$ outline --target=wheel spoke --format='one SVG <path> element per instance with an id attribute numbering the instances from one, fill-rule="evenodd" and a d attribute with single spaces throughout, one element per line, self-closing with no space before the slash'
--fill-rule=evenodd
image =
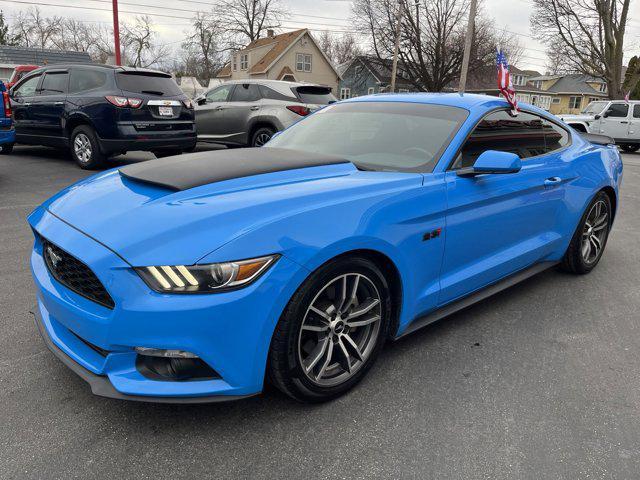
<path id="1" fill-rule="evenodd" d="M 304 364 L 305 369 L 307 373 L 311 371 L 321 359 L 325 354 L 330 340 L 328 336 L 319 342 L 309 356 L 310 361 Z"/>
<path id="2" fill-rule="evenodd" d="M 364 361 L 362 354 L 358 346 L 348 334 L 346 334 L 342 335 L 342 337 L 353 350 L 355 355 L 360 361 Z"/>
<path id="3" fill-rule="evenodd" d="M 373 323 L 377 321 L 381 318 L 379 315 L 375 315 L 371 317 L 370 318 L 357 321 L 348 321 L 346 322 L 349 327 L 355 328 L 365 326 Z"/>
<path id="4" fill-rule="evenodd" d="M 606 213 L 601 216 L 601 217 L 597 218 L 593 225 L 593 230 L 596 231 L 600 230 L 606 226 L 607 224 L 608 215 Z"/>
<path id="5" fill-rule="evenodd" d="M 333 345 L 333 338 L 329 335 L 327 342 L 328 345 L 327 350 L 326 360 L 324 362 L 319 372 L 316 377 L 316 380 L 320 380 L 324 374 L 331 361 L 332 357 L 334 343 Z"/>
<path id="6" fill-rule="evenodd" d="M 351 293 L 349 299 L 349 300 L 343 307 L 340 311 L 342 313 L 348 311 L 351 306 L 354 305 L 357 299 L 357 292 L 359 284 L 360 276 L 361 275 L 355 275 L 355 279 L 353 285 L 351 289 Z"/>
<path id="7" fill-rule="evenodd" d="M 352 366 L 351 363 L 350 356 L 341 338 L 338 340 L 338 344 L 343 355 L 346 361 L 346 368 L 345 368 L 348 373 L 351 373 Z"/>
<path id="8" fill-rule="evenodd" d="M 591 243 L 589 238 L 587 238 L 587 239 L 583 244 L 582 253 L 584 260 L 588 260 L 591 254 Z"/>
<path id="9" fill-rule="evenodd" d="M 342 312 L 344 306 L 347 301 L 347 275 L 343 275 L 341 284 L 340 293 L 340 297 L 338 305 L 336 308 L 338 312 Z"/>
<path id="10" fill-rule="evenodd" d="M 306 324 L 302 326 L 303 330 L 319 332 L 325 332 L 329 329 L 328 325 L 321 326 L 307 325 Z"/>
<path id="11" fill-rule="evenodd" d="M 593 246 L 595 251 L 594 256 L 597 257 L 601 248 L 600 240 L 594 235 L 593 234 L 590 238 L 590 241 Z"/>
<path id="12" fill-rule="evenodd" d="M 371 298 L 366 300 L 363 304 L 359 305 L 357 309 L 353 310 L 349 315 L 349 320 L 363 315 L 367 313 L 380 303 L 380 300 Z"/>
<path id="13" fill-rule="evenodd" d="M 322 319 L 327 321 L 328 322 L 332 321 L 331 320 L 330 314 L 319 309 L 313 306 L 312 305 L 309 309 L 321 317 Z"/>

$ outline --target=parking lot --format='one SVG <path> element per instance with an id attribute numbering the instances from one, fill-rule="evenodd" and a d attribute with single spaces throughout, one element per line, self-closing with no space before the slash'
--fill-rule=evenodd
<path id="1" fill-rule="evenodd" d="M 550 270 L 458 314 L 388 346 L 376 366 L 357 389 L 334 402 L 316 406 L 301 405 L 270 389 L 261 396 L 235 403 L 192 406 L 159 405 L 117 401 L 93 396 L 87 385 L 48 351 L 35 328 L 32 312 L 35 299 L 28 263 L 32 234 L 24 219 L 34 207 L 62 188 L 92 173 L 79 169 L 65 154 L 39 147 L 16 147 L 14 153 L 0 158 L 0 478 L 56 479 L 61 478 L 298 478 L 587 479 L 637 479 L 640 462 L 640 154 L 624 155 L 625 171 L 620 209 L 604 257 L 593 274 L 579 277 Z M 115 160 L 113 166 L 154 157 L 136 152 Z"/>

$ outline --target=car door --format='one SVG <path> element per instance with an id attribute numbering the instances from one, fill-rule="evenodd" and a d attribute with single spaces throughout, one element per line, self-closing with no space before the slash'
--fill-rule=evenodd
<path id="1" fill-rule="evenodd" d="M 236 85 L 225 108 L 224 115 L 225 133 L 233 140 L 243 144 L 248 143 L 248 127 L 251 116 L 257 114 L 261 108 L 259 101 L 261 97 L 259 86 L 253 83 L 236 84 Z"/>
<path id="2" fill-rule="evenodd" d="M 636 141 L 640 142 L 640 103 L 635 103 L 633 107 L 630 120 L 629 119 L 628 139 L 631 141 Z"/>
<path id="3" fill-rule="evenodd" d="M 558 224 L 566 208 L 563 200 L 569 169 L 558 153 L 569 144 L 569 134 L 561 127 L 536 115 L 523 112 L 512 118 L 505 109 L 488 114 L 479 122 L 463 146 L 452 168 L 446 172 L 447 196 L 446 244 L 441 274 L 441 288 L 439 304 L 446 304 L 482 288 L 543 259 L 557 248 L 562 240 Z M 471 177 L 459 177 L 456 169 L 472 166 L 479 155 L 488 150 L 506 151 L 518 154 L 523 162 L 521 172 L 508 174 L 488 174 Z"/>
<path id="4" fill-rule="evenodd" d="M 233 84 L 227 84 L 218 87 L 206 93 L 205 95 L 195 108 L 195 115 L 198 134 L 198 138 L 202 140 L 210 140 L 223 139 L 225 130 L 223 118 L 223 113 L 230 93 L 234 86 Z"/>
<path id="5" fill-rule="evenodd" d="M 69 82 L 69 72 L 66 70 L 49 70 L 45 73 L 38 89 L 38 95 L 34 98 L 32 106 L 33 118 L 36 134 L 44 138 L 45 143 L 50 144 L 64 144 L 64 121 L 65 105 L 67 98 Z"/>
<path id="6" fill-rule="evenodd" d="M 609 136 L 615 139 L 624 139 L 628 136 L 630 110 L 628 102 L 612 102 L 608 108 L 603 113 L 599 121 L 599 133 Z"/>
<path id="7" fill-rule="evenodd" d="M 24 79 L 12 88 L 10 92 L 11 102 L 15 129 L 18 142 L 25 143 L 31 143 L 38 138 L 34 136 L 36 128 L 34 121 L 32 106 L 34 99 L 37 95 L 37 89 L 42 77 L 41 73 Z"/>

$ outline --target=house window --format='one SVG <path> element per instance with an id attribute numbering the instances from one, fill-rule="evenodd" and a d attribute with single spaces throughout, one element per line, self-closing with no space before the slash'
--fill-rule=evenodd
<path id="1" fill-rule="evenodd" d="M 606 93 L 607 89 L 607 87 L 606 83 L 601 83 L 599 87 L 599 91 L 603 93 Z"/>
<path id="2" fill-rule="evenodd" d="M 554 104 L 559 104 L 560 102 L 560 98 L 556 98 L 558 97 L 554 98 L 553 97 L 552 102 Z"/>
<path id="3" fill-rule="evenodd" d="M 248 68 L 248 54 L 241 54 L 240 59 L 240 69 L 243 70 L 247 70 Z"/>
<path id="4" fill-rule="evenodd" d="M 340 99 L 343 100 L 351 98 L 351 92 L 350 88 L 341 88 L 340 93 Z"/>
<path id="5" fill-rule="evenodd" d="M 576 96 L 571 96 L 569 99 L 569 109 L 578 109 L 581 107 L 581 103 L 582 97 Z"/>
<path id="6" fill-rule="evenodd" d="M 375 93 L 375 87 L 369 87 L 367 93 L 369 95 L 371 95 Z"/>
<path id="7" fill-rule="evenodd" d="M 407 93 L 410 91 L 407 89 L 398 89 L 398 93 Z"/>
<path id="8" fill-rule="evenodd" d="M 590 97 L 589 99 L 589 103 L 594 102 L 600 100 L 599 98 L 595 97 Z"/>
<path id="9" fill-rule="evenodd" d="M 311 54 L 307 54 L 298 53 L 296 56 L 296 70 L 303 72 L 311 72 L 312 66 L 312 58 Z"/>

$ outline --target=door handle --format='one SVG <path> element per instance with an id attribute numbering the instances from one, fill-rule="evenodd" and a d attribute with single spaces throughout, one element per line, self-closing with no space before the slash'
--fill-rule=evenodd
<path id="1" fill-rule="evenodd" d="M 221 106 L 217 106 L 216 109 L 218 111 L 224 110 L 225 107 Z"/>
<path id="2" fill-rule="evenodd" d="M 22 105 L 27 106 L 31 106 L 32 103 L 30 102 L 26 102 Z"/>
<path id="3" fill-rule="evenodd" d="M 550 187 L 558 185 L 562 182 L 562 179 L 559 177 L 549 177 L 551 178 L 547 178 L 544 182 L 544 186 L 546 187 Z"/>
<path id="4" fill-rule="evenodd" d="M 256 111 L 260 109 L 260 107 L 258 106 L 254 106 L 250 107 L 250 110 L 252 111 Z"/>
<path id="5" fill-rule="evenodd" d="M 64 105 L 65 102 L 63 101 L 58 101 L 54 102 L 54 105 L 58 106 L 60 105 Z"/>
<path id="6" fill-rule="evenodd" d="M 630 122 L 627 121 L 620 121 L 621 124 L 626 124 Z"/>

